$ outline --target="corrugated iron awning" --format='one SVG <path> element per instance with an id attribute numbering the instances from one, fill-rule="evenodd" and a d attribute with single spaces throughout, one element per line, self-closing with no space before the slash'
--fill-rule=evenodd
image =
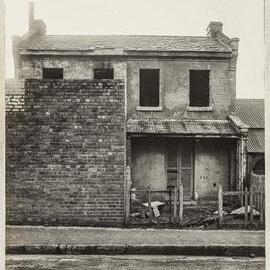
<path id="1" fill-rule="evenodd" d="M 247 151 L 250 153 L 264 153 L 265 151 L 265 140 L 264 129 L 250 129 L 248 133 L 247 140 Z"/>
<path id="2" fill-rule="evenodd" d="M 239 137 L 239 134 L 231 124 L 229 121 L 225 120 L 173 120 L 151 119 L 140 120 L 134 119 L 129 119 L 127 123 L 127 133 L 134 134 L 157 134 L 180 135 L 185 135 L 189 136 L 194 135 L 207 135 L 224 136 Z"/>

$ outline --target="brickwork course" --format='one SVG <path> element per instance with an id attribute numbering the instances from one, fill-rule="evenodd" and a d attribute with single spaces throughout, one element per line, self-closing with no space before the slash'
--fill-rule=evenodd
<path id="1" fill-rule="evenodd" d="M 33 80 L 25 81 L 25 101 L 24 112 L 7 112 L 6 119 L 7 140 L 6 149 L 6 216 L 8 224 L 34 224 L 80 225 L 101 224 L 106 225 L 121 224 L 124 216 L 124 182 L 125 160 L 125 106 L 124 83 L 119 80 L 98 81 L 90 80 Z"/>

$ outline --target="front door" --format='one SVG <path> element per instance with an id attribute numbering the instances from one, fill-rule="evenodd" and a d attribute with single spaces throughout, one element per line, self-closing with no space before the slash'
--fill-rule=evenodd
<path id="1" fill-rule="evenodd" d="M 183 183 L 184 195 L 184 199 L 189 201 L 192 197 L 193 189 L 193 151 L 192 142 L 187 140 L 180 143 L 176 142 L 172 142 L 172 143 L 168 145 L 167 166 L 167 184 L 168 188 L 173 188 L 174 186 L 178 187 L 179 183 Z"/>

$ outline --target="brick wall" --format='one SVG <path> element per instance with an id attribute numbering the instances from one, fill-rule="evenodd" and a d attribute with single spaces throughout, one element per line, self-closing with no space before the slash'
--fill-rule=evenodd
<path id="1" fill-rule="evenodd" d="M 124 83 L 119 80 L 102 81 L 86 80 L 25 80 L 25 112 L 7 112 L 6 119 L 6 211 L 8 224 L 88 225 L 117 225 L 122 223 L 124 216 L 124 179 L 125 157 L 125 106 Z"/>

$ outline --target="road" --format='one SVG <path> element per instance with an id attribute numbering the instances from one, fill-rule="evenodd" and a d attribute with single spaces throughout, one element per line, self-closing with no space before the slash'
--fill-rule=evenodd
<path id="1" fill-rule="evenodd" d="M 173 269 L 182 270 L 190 269 L 195 270 L 219 270 L 223 269 L 230 270 L 260 270 L 265 269 L 265 258 L 261 257 L 256 258 L 238 257 L 233 258 L 227 257 L 211 257 L 171 256 L 162 256 L 152 255 L 148 256 L 142 255 L 103 256 L 99 255 L 63 255 L 6 255 L 6 269 L 9 270 L 62 270 L 70 269 L 75 270 L 87 270 L 91 269 L 110 270 L 128 270 L 147 269 L 162 270 L 166 269 L 175 270 Z"/>

